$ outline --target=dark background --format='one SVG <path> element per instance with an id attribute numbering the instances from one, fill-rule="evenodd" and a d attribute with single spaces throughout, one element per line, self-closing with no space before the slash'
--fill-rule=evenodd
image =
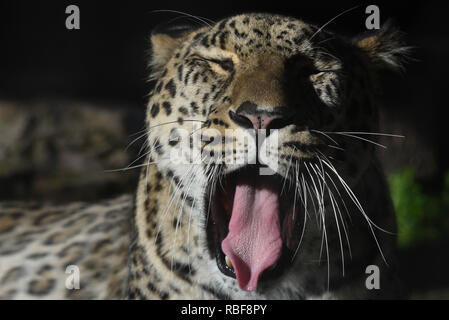
<path id="1" fill-rule="evenodd" d="M 294 1 L 160 1 L 44 1 L 0 0 L 0 100 L 29 104 L 39 101 L 88 101 L 93 104 L 112 105 L 135 110 L 137 117 L 134 133 L 141 129 L 146 100 L 152 84 L 146 81 L 149 71 L 147 67 L 150 32 L 154 26 L 170 21 L 195 23 L 179 14 L 167 12 L 153 12 L 157 10 L 175 10 L 208 18 L 216 21 L 231 14 L 257 11 L 279 13 L 294 16 L 321 26 L 340 13 L 356 5 L 360 7 L 340 17 L 326 28 L 352 37 L 365 31 L 366 5 L 373 4 L 379 5 L 382 23 L 391 18 L 404 33 L 407 44 L 414 47 L 412 55 L 414 59 L 407 66 L 406 72 L 401 75 L 391 75 L 383 79 L 386 103 L 382 111 L 382 122 L 385 132 L 404 134 L 408 143 L 402 144 L 390 141 L 390 153 L 382 155 L 388 173 L 411 163 L 417 170 L 417 176 L 425 190 L 431 191 L 441 189 L 443 173 L 449 169 L 448 139 L 449 135 L 448 115 L 449 37 L 449 2 L 424 1 L 420 2 L 375 2 L 298 0 Z M 437 247 L 416 249 L 412 252 L 403 252 L 403 274 L 409 285 L 416 291 L 433 288 L 449 287 L 447 246 L 443 245 Z M 65 29 L 65 8 L 71 4 L 79 5 L 81 13 L 81 30 L 74 31 Z M 14 194 L 4 185 L 0 189 L 0 199 L 14 198 Z"/>

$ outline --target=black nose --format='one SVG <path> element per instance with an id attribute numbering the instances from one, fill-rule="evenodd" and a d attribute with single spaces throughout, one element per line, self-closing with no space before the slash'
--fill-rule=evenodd
<path id="1" fill-rule="evenodd" d="M 280 129 L 292 123 L 292 116 L 288 114 L 286 107 L 282 107 L 262 108 L 253 103 L 246 101 L 240 105 L 236 112 L 229 111 L 229 115 L 232 121 L 243 128 L 256 129 L 254 130 L 262 129 L 271 130 L 276 129 Z"/>

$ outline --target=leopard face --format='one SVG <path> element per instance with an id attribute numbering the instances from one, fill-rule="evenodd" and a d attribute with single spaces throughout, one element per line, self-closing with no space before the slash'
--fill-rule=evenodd
<path id="1" fill-rule="evenodd" d="M 156 31 L 152 36 L 152 76 L 156 83 L 147 108 L 147 156 L 139 186 L 136 222 L 139 249 L 146 253 L 150 262 L 155 255 L 163 262 L 158 269 L 152 284 L 161 282 L 161 275 L 173 273 L 180 281 L 169 280 L 154 290 L 166 297 L 170 293 L 161 287 L 170 287 L 173 292 L 188 292 L 195 283 L 232 298 L 291 297 L 304 297 L 308 291 L 318 295 L 329 289 L 329 280 L 345 268 L 344 260 L 352 246 L 344 238 L 347 231 L 343 208 L 357 215 L 369 232 L 372 225 L 354 191 L 371 173 L 375 145 L 357 137 L 356 133 L 377 132 L 376 96 L 378 85 L 376 75 L 380 68 L 398 68 L 401 45 L 393 30 L 385 30 L 353 41 L 293 18 L 263 14 L 243 14 L 198 29 L 176 28 L 163 32 Z M 331 258 L 329 247 L 336 247 Z M 320 259 L 320 266 L 310 265 Z M 323 242 L 328 253 L 323 255 Z"/>

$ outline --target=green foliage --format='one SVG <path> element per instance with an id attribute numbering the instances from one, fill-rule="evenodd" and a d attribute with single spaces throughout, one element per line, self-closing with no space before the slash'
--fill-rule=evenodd
<path id="1" fill-rule="evenodd" d="M 398 241 L 400 247 L 408 247 L 422 244 L 433 243 L 446 238 L 449 233 L 449 171 L 445 176 L 443 189 L 441 193 L 436 195 L 430 195 L 423 192 L 421 187 L 415 180 L 415 170 L 411 168 L 405 168 L 389 176 L 389 182 L 393 201 L 396 212 L 399 230 Z"/>

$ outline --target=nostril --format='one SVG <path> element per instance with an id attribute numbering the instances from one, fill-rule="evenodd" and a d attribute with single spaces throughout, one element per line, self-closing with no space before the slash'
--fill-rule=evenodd
<path id="1" fill-rule="evenodd" d="M 238 125 L 244 128 L 254 128 L 254 124 L 253 123 L 248 117 L 244 116 L 245 115 L 238 114 L 232 111 L 229 111 L 229 115 L 232 121 L 236 123 Z"/>
<path id="2" fill-rule="evenodd" d="M 241 127 L 248 129 L 257 129 L 255 130 L 264 129 L 269 130 L 280 129 L 289 125 L 292 121 L 287 118 L 280 115 L 271 115 L 268 113 L 263 113 L 263 112 L 255 114 L 240 113 L 231 111 L 229 111 L 229 115 L 232 121 Z"/>
<path id="3" fill-rule="evenodd" d="M 280 129 L 285 127 L 289 125 L 292 122 L 287 119 L 287 118 L 280 117 L 278 118 L 272 118 L 271 121 L 268 121 L 265 129 L 268 130 Z"/>

